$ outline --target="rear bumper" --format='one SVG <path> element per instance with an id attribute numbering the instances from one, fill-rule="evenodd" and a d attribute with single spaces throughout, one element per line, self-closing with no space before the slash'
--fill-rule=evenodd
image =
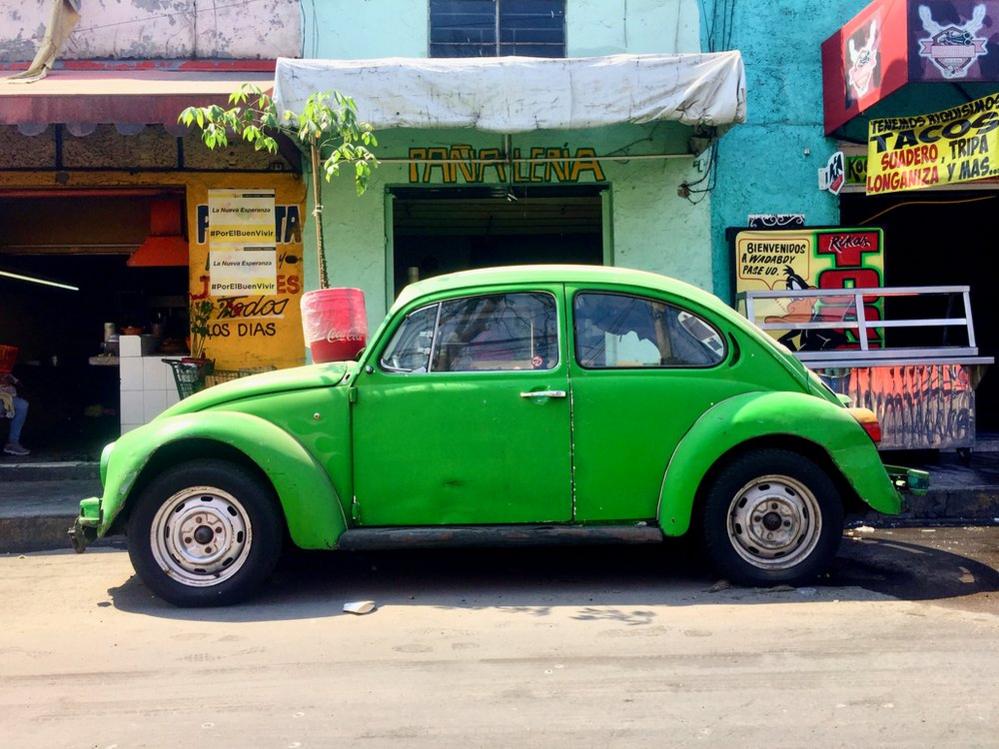
<path id="1" fill-rule="evenodd" d="M 885 465 L 885 469 L 897 491 L 901 493 L 910 493 L 919 496 L 925 495 L 930 488 L 929 473 L 921 470 L 891 465 Z"/>
<path id="2" fill-rule="evenodd" d="M 97 538 L 101 519 L 101 513 L 100 498 L 93 497 L 85 499 L 80 502 L 80 513 L 68 531 L 70 542 L 74 550 L 78 553 L 83 553 L 88 545 Z"/>

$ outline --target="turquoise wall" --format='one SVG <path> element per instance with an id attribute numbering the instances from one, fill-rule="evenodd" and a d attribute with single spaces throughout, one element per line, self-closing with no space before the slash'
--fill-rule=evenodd
<path id="1" fill-rule="evenodd" d="M 867 4 L 870 0 L 794 0 L 743 2 L 732 0 L 703 0 L 702 40 L 707 51 L 710 31 L 715 28 L 715 51 L 738 49 L 742 53 L 747 75 L 747 123 L 732 128 L 718 143 L 717 184 L 711 200 L 713 261 L 716 293 L 728 296 L 731 270 L 731 254 L 724 235 L 726 226 L 745 226 L 750 213 L 804 213 L 808 225 L 839 224 L 839 200 L 827 191 L 819 191 L 817 173 L 836 149 L 836 141 L 824 138 L 820 44 Z M 719 44 L 726 22 L 731 30 L 727 44 Z M 725 20 L 727 9 L 735 8 L 730 22 Z"/>
<path id="2" fill-rule="evenodd" d="M 710 199 L 693 205 L 676 194 L 680 183 L 703 176 L 686 150 L 689 130 L 668 122 L 656 126 L 604 128 L 588 131 L 528 133 L 514 136 L 511 145 L 525 152 L 532 146 L 596 147 L 597 153 L 671 153 L 678 157 L 663 160 L 601 161 L 611 195 L 611 260 L 614 264 L 668 273 L 708 289 L 716 285 L 712 264 Z M 348 177 L 324 185 L 324 237 L 332 285 L 355 286 L 365 290 L 370 327 L 377 325 L 391 302 L 386 226 L 391 223 L 388 193 L 391 187 L 408 185 L 409 165 L 384 162 L 377 170 L 366 194 L 358 198 Z M 701 43 L 697 0 L 566 0 L 567 49 L 570 56 L 660 52 L 695 52 Z M 427 0 L 325 0 L 306 12 L 303 57 L 356 58 L 387 56 L 427 56 Z M 405 157 L 412 146 L 449 146 L 456 143 L 502 148 L 502 136 L 469 130 L 441 131 L 396 130 L 379 133 L 380 145 L 376 152 L 380 159 Z M 305 232 L 305 288 L 318 287 L 311 208 Z"/>

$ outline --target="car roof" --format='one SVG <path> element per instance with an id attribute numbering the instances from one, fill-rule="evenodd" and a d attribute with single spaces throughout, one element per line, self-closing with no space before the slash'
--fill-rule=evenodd
<path id="1" fill-rule="evenodd" d="M 436 276 L 405 286 L 393 306 L 393 311 L 407 305 L 414 300 L 433 294 L 452 291 L 465 291 L 483 286 L 518 284 L 585 283 L 627 286 L 643 289 L 659 291 L 685 298 L 722 314 L 731 313 L 731 309 L 715 296 L 691 284 L 666 276 L 651 272 L 613 266 L 550 264 L 494 267 L 464 271 Z"/>

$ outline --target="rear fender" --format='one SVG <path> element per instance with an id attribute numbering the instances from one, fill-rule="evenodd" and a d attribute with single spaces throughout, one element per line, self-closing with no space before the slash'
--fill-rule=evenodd
<path id="1" fill-rule="evenodd" d="M 874 444 L 847 410 L 821 398 L 802 393 L 786 392 L 752 392 L 722 401 L 704 413 L 681 440 L 670 460 L 664 475 L 659 500 L 657 518 L 665 535 L 678 536 L 688 531 L 697 497 L 705 477 L 729 452 L 750 441 L 762 438 L 777 438 L 803 440 L 823 451 L 860 498 L 873 509 L 886 514 L 897 514 L 901 509 L 901 499 L 883 466 Z"/>
<path id="2" fill-rule="evenodd" d="M 143 472 L 160 451 L 188 440 L 208 440 L 238 450 L 257 466 L 272 484 L 283 511 L 290 537 L 298 547 L 311 549 L 334 548 L 347 525 L 341 502 L 327 472 L 298 441 L 271 422 L 249 414 L 227 411 L 205 411 L 200 413 L 161 418 L 122 436 L 113 446 L 107 467 L 107 478 L 100 504 L 99 536 L 105 535 L 148 477 Z"/>

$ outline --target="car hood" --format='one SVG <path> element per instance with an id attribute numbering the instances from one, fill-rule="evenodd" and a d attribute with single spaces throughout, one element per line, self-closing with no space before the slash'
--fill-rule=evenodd
<path id="1" fill-rule="evenodd" d="M 162 413 L 161 418 L 199 411 L 237 400 L 305 389 L 337 386 L 350 373 L 355 372 L 358 366 L 357 362 L 347 361 L 311 365 L 247 376 L 207 388 L 175 404 Z"/>

